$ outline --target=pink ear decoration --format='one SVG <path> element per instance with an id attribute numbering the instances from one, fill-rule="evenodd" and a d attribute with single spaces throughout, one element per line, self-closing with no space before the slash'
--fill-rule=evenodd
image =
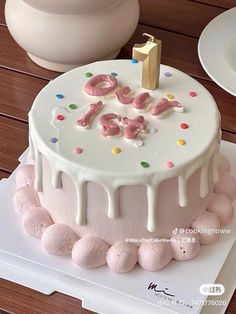
<path id="1" fill-rule="evenodd" d="M 131 91 L 130 87 L 126 86 L 124 87 L 116 92 L 115 92 L 119 102 L 123 104 L 129 104 L 133 102 L 134 101 L 134 97 L 131 97 L 127 95 L 131 92 Z"/>
<path id="2" fill-rule="evenodd" d="M 87 81 L 84 87 L 85 92 L 89 95 L 94 96 L 104 96 L 113 91 L 114 91 L 117 86 L 118 82 L 116 78 L 114 76 L 106 74 L 100 74 L 93 77 Z M 111 86 L 105 87 L 97 87 L 97 85 L 104 82 L 109 84 Z"/>
<path id="3" fill-rule="evenodd" d="M 124 136 L 128 139 L 133 139 L 137 138 L 137 137 L 142 130 L 146 129 L 146 124 L 145 120 L 143 116 L 138 116 L 134 119 L 130 119 L 126 117 L 125 116 L 122 120 L 123 123 L 127 125 L 127 127 L 125 127 L 124 134 Z"/>
<path id="4" fill-rule="evenodd" d="M 103 105 L 102 101 L 98 101 L 97 103 L 91 104 L 90 104 L 89 108 L 90 108 L 86 114 L 83 117 L 76 121 L 76 124 L 81 127 L 88 127 L 91 121 L 95 116 L 98 111 L 103 107 Z"/>
<path id="5" fill-rule="evenodd" d="M 150 97 L 150 94 L 147 92 L 143 92 L 136 96 L 133 102 L 133 106 L 137 109 L 141 109 L 145 108 Z"/>
<path id="6" fill-rule="evenodd" d="M 99 122 L 102 127 L 102 135 L 105 136 L 115 136 L 119 134 L 120 132 L 120 128 L 113 120 L 117 119 L 119 122 L 121 119 L 122 118 L 118 115 L 113 113 L 109 113 L 102 115 L 99 120 Z"/>
<path id="7" fill-rule="evenodd" d="M 161 98 L 153 107 L 151 110 L 151 114 L 155 116 L 160 119 L 164 118 L 166 116 L 172 112 L 174 111 L 179 112 L 184 112 L 184 107 L 177 101 L 170 101 L 165 98 Z"/>

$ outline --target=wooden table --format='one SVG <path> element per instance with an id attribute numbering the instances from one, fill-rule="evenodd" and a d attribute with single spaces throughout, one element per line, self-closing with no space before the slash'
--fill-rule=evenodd
<path id="1" fill-rule="evenodd" d="M 143 32 L 150 33 L 163 41 L 162 63 L 175 67 L 193 76 L 211 92 L 217 102 L 222 118 L 223 139 L 232 142 L 236 143 L 236 98 L 230 95 L 215 84 L 206 74 L 200 64 L 197 53 L 197 46 L 199 35 L 207 23 L 217 15 L 236 5 L 236 0 L 197 0 L 193 1 L 179 0 L 140 0 L 141 12 L 140 21 L 135 33 L 128 43 L 121 50 L 119 58 L 130 58 L 132 46 L 145 40 L 142 36 Z M 27 114 L 37 93 L 51 80 L 60 74 L 40 68 L 27 57 L 25 52 L 15 43 L 8 31 L 4 17 L 4 8 L 5 0 L 0 0 L 0 148 L 0 178 L 8 177 L 18 164 L 17 158 L 26 148 L 28 144 L 28 133 Z M 81 301 L 58 293 L 47 296 L 4 280 L 0 280 L 0 313 L 9 312 L 17 314 L 53 314 L 92 313 L 81 307 Z M 236 295 L 233 296 L 226 313 L 236 313 Z"/>

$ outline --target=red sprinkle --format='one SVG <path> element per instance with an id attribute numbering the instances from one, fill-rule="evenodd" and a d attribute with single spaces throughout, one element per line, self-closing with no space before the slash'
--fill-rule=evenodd
<path id="1" fill-rule="evenodd" d="M 186 123 L 181 123 L 180 126 L 180 128 L 185 129 L 186 129 L 190 126 Z"/>
<path id="2" fill-rule="evenodd" d="M 62 115 L 57 115 L 56 119 L 60 121 L 62 121 L 66 118 Z"/>
<path id="3" fill-rule="evenodd" d="M 196 92 L 192 91 L 190 91 L 189 94 L 190 97 L 196 97 L 198 94 Z"/>

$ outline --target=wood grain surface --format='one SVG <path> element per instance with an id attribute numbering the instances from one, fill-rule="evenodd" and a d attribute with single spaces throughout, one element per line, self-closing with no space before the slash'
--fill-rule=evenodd
<path id="1" fill-rule="evenodd" d="M 178 33 L 188 35 L 193 37 L 198 38 L 206 25 L 215 17 L 220 14 L 224 12 L 224 9 L 217 7 L 212 7 L 211 10 L 208 10 L 208 5 L 204 5 L 200 3 L 183 0 L 167 0 L 169 1 L 163 0 L 154 1 L 152 0 L 141 0 L 140 3 L 141 10 L 140 21 L 141 23 L 146 25 L 153 26 Z M 194 19 L 193 16 L 193 11 L 194 13 Z"/>
<path id="2" fill-rule="evenodd" d="M 193 0 L 193 2 L 197 2 L 203 4 L 208 4 L 210 6 L 214 6 L 219 7 L 225 9 L 229 9 L 235 7 L 236 3 L 235 4 L 235 0 Z M 207 8 L 210 10 L 211 10 L 211 8 Z"/>
<path id="3" fill-rule="evenodd" d="M 122 48 L 118 58 L 130 58 L 132 46 L 136 43 L 144 42 L 143 32 L 151 33 L 163 41 L 162 63 L 175 67 L 187 73 L 196 79 L 211 92 L 217 103 L 222 119 L 223 139 L 231 142 L 236 143 L 236 98 L 228 94 L 211 80 L 200 65 L 197 52 L 198 37 L 203 29 L 210 20 L 227 9 L 236 6 L 236 0 L 196 0 L 192 1 L 184 0 L 140 0 L 141 14 L 139 24 L 134 34 L 127 44 Z M 0 0 L 0 148 L 0 179 L 8 177 L 18 164 L 18 156 L 28 147 L 28 112 L 37 93 L 52 79 L 56 78 L 60 73 L 43 69 L 32 62 L 23 49 L 17 45 L 11 36 L 5 24 L 4 11 L 5 0 Z M 93 313 L 82 308 L 81 301 L 58 293 L 48 296 L 42 294 L 8 281 L 0 279 L 0 314 L 8 312 L 15 314 L 80 314 Z M 229 314 L 236 313 L 236 296 L 234 295 L 227 310 Z"/>

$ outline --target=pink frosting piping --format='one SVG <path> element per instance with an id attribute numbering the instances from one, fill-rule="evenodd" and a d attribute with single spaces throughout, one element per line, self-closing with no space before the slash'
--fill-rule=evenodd
<path id="1" fill-rule="evenodd" d="M 174 111 L 177 108 L 182 108 L 183 106 L 177 101 L 170 101 L 165 98 L 161 98 L 157 103 L 151 110 L 151 114 L 154 115 L 158 115 L 172 108 Z"/>
<path id="2" fill-rule="evenodd" d="M 116 88 L 118 83 L 116 78 L 111 75 L 105 74 L 100 74 L 93 77 L 87 81 L 84 87 L 85 92 L 89 95 L 94 96 L 104 96 L 111 92 Z M 99 83 L 103 83 L 101 82 L 106 82 L 110 84 L 110 86 L 108 87 L 96 87 Z"/>
<path id="3" fill-rule="evenodd" d="M 136 96 L 133 102 L 133 106 L 138 109 L 143 109 L 146 105 L 147 103 L 145 102 L 149 99 L 150 95 L 148 92 L 143 92 Z"/>
<path id="4" fill-rule="evenodd" d="M 113 113 L 108 113 L 103 115 L 102 115 L 99 120 L 99 122 L 102 127 L 102 135 L 105 136 L 114 136 L 119 134 L 120 132 L 120 128 L 114 121 L 110 121 L 116 119 L 119 121 L 121 120 L 121 116 Z"/>
<path id="5" fill-rule="evenodd" d="M 122 122 L 126 124 L 127 126 L 124 131 L 124 136 L 129 139 L 133 139 L 137 138 L 138 134 L 143 130 L 146 128 L 146 124 L 145 120 L 143 116 L 138 116 L 134 119 L 130 119 L 126 117 L 125 116 L 122 120 Z"/>
<path id="6" fill-rule="evenodd" d="M 116 92 L 116 95 L 120 103 L 125 104 L 129 104 L 133 102 L 134 101 L 134 97 L 130 97 L 127 95 L 131 92 L 131 88 L 127 86 L 124 87 Z"/>
<path id="7" fill-rule="evenodd" d="M 82 127 L 84 127 L 88 126 L 93 118 L 96 114 L 103 106 L 102 100 L 97 102 L 98 103 L 90 104 L 90 108 L 89 110 L 83 117 L 76 121 L 76 124 Z"/>

